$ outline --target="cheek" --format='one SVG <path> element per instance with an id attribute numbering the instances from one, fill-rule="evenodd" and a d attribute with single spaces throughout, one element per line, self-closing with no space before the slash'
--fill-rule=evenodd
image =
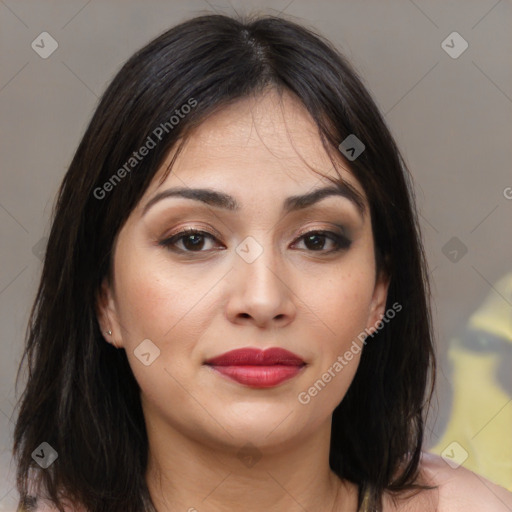
<path id="1" fill-rule="evenodd" d="M 352 268 L 348 273 L 340 269 L 335 278 L 316 279 L 317 284 L 321 285 L 310 298 L 311 309 L 315 311 L 315 316 L 312 321 L 304 323 L 304 337 L 309 340 L 315 357 L 310 376 L 297 398 L 302 407 L 311 407 L 316 413 L 311 415 L 319 421 L 336 408 L 345 395 L 355 376 L 364 346 L 359 336 L 364 330 L 367 324 L 373 289 L 373 275 L 369 270 Z"/>
<path id="2" fill-rule="evenodd" d="M 190 275 L 171 268 L 168 260 L 157 253 L 149 254 L 131 243 L 130 251 L 118 260 L 115 271 L 117 303 L 116 307 L 123 334 L 123 343 L 131 368 L 147 402 L 157 407 L 167 402 L 170 395 L 179 403 L 183 391 L 179 383 L 188 381 L 190 368 L 182 363 L 190 359 L 195 345 L 201 334 L 202 329 L 197 320 L 198 315 L 204 317 L 202 298 L 206 289 L 196 284 L 191 286 Z M 142 341 L 148 339 L 154 343 L 159 351 L 158 356 L 147 366 L 136 356 L 137 350 Z"/>
<path id="3" fill-rule="evenodd" d="M 307 298 L 306 303 L 309 309 L 315 313 L 315 324 L 323 325 L 323 330 L 328 336 L 328 348 L 340 351 L 362 332 L 366 328 L 370 312 L 375 284 L 373 261 L 364 261 L 364 255 L 360 257 L 354 254 L 354 258 L 347 259 L 336 268 L 323 275 L 319 274 L 314 279 L 308 280 L 307 288 L 303 289 L 302 295 Z M 321 337 L 317 337 L 318 342 L 324 344 Z"/>
<path id="4" fill-rule="evenodd" d="M 117 312 L 119 312 L 120 320 L 126 328 L 130 343 L 141 337 L 154 338 L 159 341 L 168 333 L 185 323 L 186 316 L 200 299 L 186 276 L 177 270 L 170 269 L 168 260 L 156 251 L 147 251 L 133 243 L 128 252 L 117 260 L 116 275 Z"/>
<path id="5" fill-rule="evenodd" d="M 324 287 L 323 293 L 317 295 L 317 299 L 325 317 L 329 320 L 329 325 L 338 326 L 355 324 L 356 325 L 366 320 L 371 299 L 370 286 L 371 285 L 365 277 L 352 272 L 348 274 L 341 273 L 337 282 L 331 282 L 329 287 Z"/>

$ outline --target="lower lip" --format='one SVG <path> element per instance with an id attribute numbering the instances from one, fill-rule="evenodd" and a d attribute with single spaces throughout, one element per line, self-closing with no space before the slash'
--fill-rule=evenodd
<path id="1" fill-rule="evenodd" d="M 242 366 L 210 366 L 215 370 L 225 376 L 241 384 L 257 388 L 268 388 L 276 386 L 281 383 L 294 377 L 300 372 L 303 366 L 287 366 L 283 365 L 261 366 L 251 366 L 246 365 Z"/>

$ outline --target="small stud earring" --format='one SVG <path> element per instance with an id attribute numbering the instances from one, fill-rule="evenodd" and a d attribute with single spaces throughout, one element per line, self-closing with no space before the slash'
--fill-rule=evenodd
<path id="1" fill-rule="evenodd" d="M 106 331 L 107 336 L 108 335 L 112 335 L 112 331 L 111 330 L 107 330 L 109 331 Z"/>

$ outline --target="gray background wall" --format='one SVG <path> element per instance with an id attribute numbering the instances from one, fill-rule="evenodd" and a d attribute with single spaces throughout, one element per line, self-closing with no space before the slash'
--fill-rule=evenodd
<path id="1" fill-rule="evenodd" d="M 511 171 L 512 83 L 512 5 L 510 0 L 479 0 L 297 1 L 172 1 L 0 0 L 0 148 L 2 157 L 0 199 L 1 258 L 0 271 L 0 510 L 8 510 L 13 500 L 13 466 L 9 467 L 15 371 L 20 358 L 26 322 L 41 270 L 41 252 L 56 191 L 99 98 L 116 71 L 135 50 L 171 26 L 191 16 L 208 12 L 283 12 L 320 31 L 345 53 L 362 75 L 394 133 L 413 174 L 435 294 L 435 321 L 441 360 L 439 380 L 439 420 L 429 426 L 429 446 L 439 440 L 450 409 L 452 385 L 450 365 L 446 357 L 450 340 L 459 334 L 468 317 L 489 293 L 496 295 L 510 316 L 512 300 L 494 286 L 496 280 L 511 270 L 512 175 Z M 59 43 L 56 51 L 44 60 L 30 45 L 45 30 Z M 452 58 L 441 45 L 454 30 L 470 45 L 458 58 Z M 484 420 L 497 423 L 512 405 L 509 401 Z M 462 49 L 462 40 L 447 41 L 453 53 Z M 45 40 L 45 51 L 52 47 L 46 35 Z"/>

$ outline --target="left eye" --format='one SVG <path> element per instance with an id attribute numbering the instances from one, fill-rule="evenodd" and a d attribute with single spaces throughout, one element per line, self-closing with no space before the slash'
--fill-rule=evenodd
<path id="1" fill-rule="evenodd" d="M 328 231 L 311 231 L 300 236 L 297 240 L 303 240 L 306 245 L 310 244 L 310 248 L 315 251 L 320 247 L 321 250 L 325 244 L 325 240 L 329 240 L 334 246 L 334 248 L 328 251 L 320 251 L 323 252 L 336 252 L 341 250 L 348 249 L 352 242 L 346 237 L 337 233 Z"/>
<path id="2" fill-rule="evenodd" d="M 208 252 L 203 250 L 205 243 L 205 239 L 209 239 L 215 241 L 216 237 L 210 233 L 204 231 L 193 229 L 186 229 L 160 242 L 159 245 L 163 246 L 172 251 L 179 252 Z M 324 252 L 326 253 L 335 252 L 349 248 L 351 241 L 344 236 L 330 231 L 310 231 L 300 236 L 294 244 L 298 241 L 303 240 L 309 250 L 313 252 Z M 326 240 L 330 241 L 335 247 L 330 250 L 323 250 Z M 181 241 L 183 248 L 177 247 Z"/>

